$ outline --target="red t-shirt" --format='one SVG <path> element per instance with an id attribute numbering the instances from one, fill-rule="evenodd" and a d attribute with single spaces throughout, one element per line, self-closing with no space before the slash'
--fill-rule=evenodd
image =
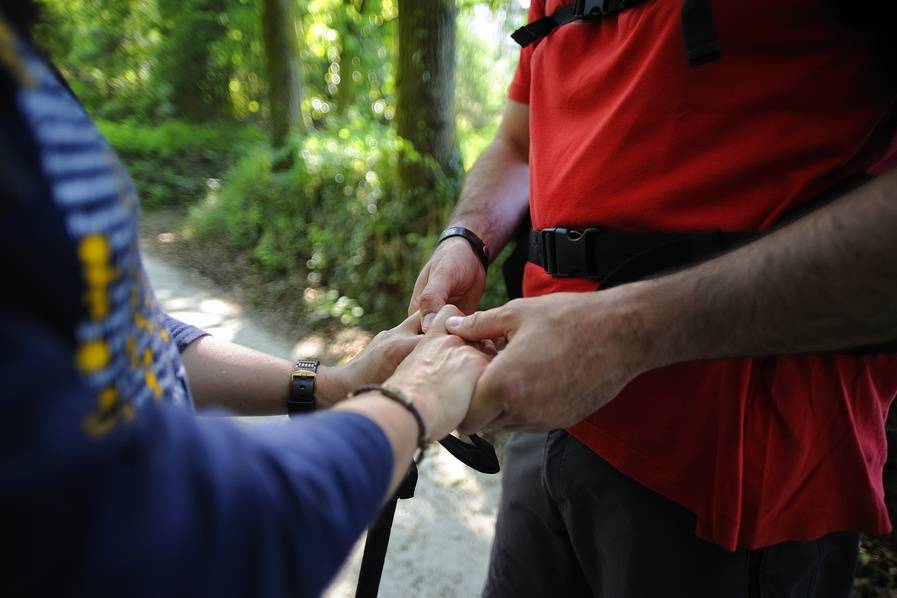
<path id="1" fill-rule="evenodd" d="M 687 66 L 678 0 L 652 0 L 596 24 L 568 24 L 522 52 L 509 97 L 530 105 L 531 212 L 534 228 L 595 225 L 624 230 L 754 230 L 769 227 L 785 213 L 849 175 L 869 169 L 884 157 L 884 147 L 871 147 L 875 131 L 897 96 L 874 61 L 866 39 L 842 25 L 828 0 L 757 1 L 718 0 L 713 3 L 723 54 L 721 60 L 699 67 Z M 677 365 L 643 375 L 631 383 L 616 400 L 571 429 L 571 433 L 631 478 L 697 513 L 697 535 L 727 548 L 755 548 L 789 540 L 810 540 L 840 529 L 884 533 L 891 529 L 883 497 L 882 470 L 886 456 L 884 421 L 897 389 L 897 358 L 892 355 L 865 357 L 816 355 L 727 360 Z M 556 279 L 528 263 L 524 287 L 528 297 L 557 291 L 594 291 L 594 283 L 581 279 Z M 561 0 L 532 0 L 530 20 L 555 11 Z"/>

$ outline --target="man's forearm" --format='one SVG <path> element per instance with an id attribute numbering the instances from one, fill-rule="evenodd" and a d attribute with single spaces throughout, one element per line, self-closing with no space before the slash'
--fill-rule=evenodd
<path id="1" fill-rule="evenodd" d="M 450 225 L 467 227 L 480 236 L 490 250 L 494 258 L 512 237 L 528 208 L 529 196 L 529 173 L 526 140 L 520 140 L 503 128 L 492 143 L 483 153 L 467 175 L 458 205 L 450 221 Z M 522 108 L 511 106 L 506 113 L 506 118 L 524 118 L 512 114 Z"/>
<path id="2" fill-rule="evenodd" d="M 738 250 L 682 272 L 613 289 L 622 301 L 629 303 L 650 354 L 651 368 L 683 361 L 753 355 L 814 352 L 859 346 L 897 339 L 897 174 L 893 173 L 877 179 L 811 214 Z"/>

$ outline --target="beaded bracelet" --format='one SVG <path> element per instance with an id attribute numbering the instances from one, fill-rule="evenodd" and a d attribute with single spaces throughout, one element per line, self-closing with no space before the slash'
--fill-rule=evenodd
<path id="1" fill-rule="evenodd" d="M 412 402 L 405 394 L 398 390 L 375 384 L 368 384 L 360 387 L 348 395 L 350 399 L 366 393 L 377 392 L 383 396 L 400 404 L 414 417 L 418 427 L 418 453 L 414 460 L 415 463 L 419 465 L 423 460 L 426 449 L 430 442 L 427 436 L 426 429 L 423 419 L 415 405 Z"/>

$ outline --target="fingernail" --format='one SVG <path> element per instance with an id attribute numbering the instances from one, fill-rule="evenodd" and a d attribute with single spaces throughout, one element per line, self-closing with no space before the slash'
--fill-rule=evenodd
<path id="1" fill-rule="evenodd" d="M 430 325 L 435 317 L 435 313 L 431 313 L 424 316 L 422 322 L 422 328 L 425 332 Z"/>
<path id="2" fill-rule="evenodd" d="M 446 326 L 457 327 L 461 326 L 463 319 L 462 317 L 455 316 L 447 318 L 446 322 Z"/>

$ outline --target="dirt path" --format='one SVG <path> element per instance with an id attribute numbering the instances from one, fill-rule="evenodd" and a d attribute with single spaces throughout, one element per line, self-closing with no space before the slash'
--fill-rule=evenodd
<path id="1" fill-rule="evenodd" d="M 500 484 L 499 476 L 487 476 L 466 468 L 437 445 L 423 464 L 416 497 L 400 502 L 397 510 L 380 592 L 384 598 L 401 597 L 470 597 L 479 595 L 486 570 Z M 204 328 L 219 337 L 274 354 L 294 357 L 317 354 L 332 360 L 355 351 L 364 343 L 365 333 L 350 329 L 338 335 L 334 348 L 328 352 L 326 339 L 317 336 L 294 338 L 272 330 L 263 323 L 264 319 L 239 303 L 231 293 L 222 290 L 198 274 L 166 262 L 153 250 L 152 243 L 143 243 L 145 266 L 163 308 L 175 317 Z M 326 593 L 327 598 L 347 598 L 353 596 L 361 554 L 359 542 L 343 570 Z"/>

